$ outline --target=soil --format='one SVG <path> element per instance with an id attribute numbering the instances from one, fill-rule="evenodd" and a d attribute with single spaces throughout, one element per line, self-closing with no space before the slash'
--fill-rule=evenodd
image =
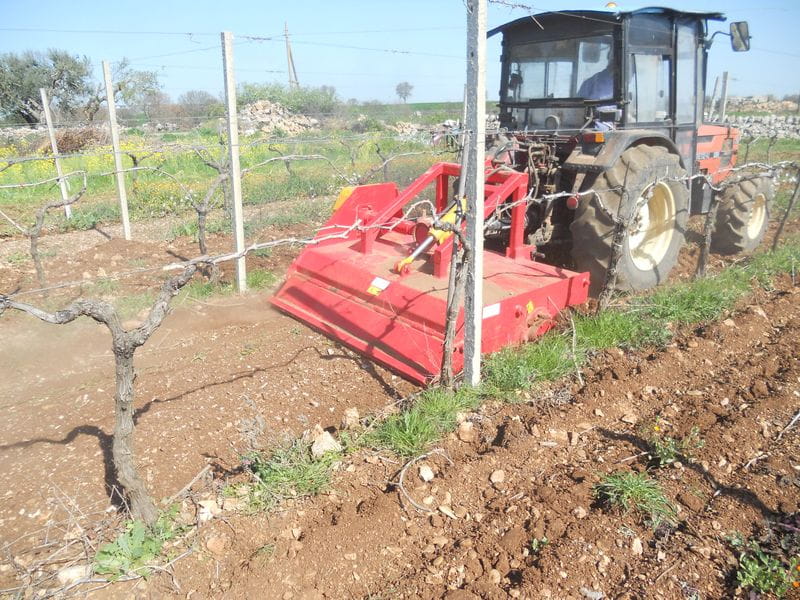
<path id="1" fill-rule="evenodd" d="M 757 535 L 763 520 L 800 511 L 800 426 L 781 433 L 800 406 L 800 291 L 788 277 L 751 298 L 724 322 L 681 332 L 666 349 L 601 353 L 583 372 L 584 386 L 570 380 L 535 392 L 533 399 L 517 404 L 488 403 L 465 417 L 479 434 L 466 443 L 454 434 L 441 441 L 441 452 L 424 459 L 436 475 L 428 484 L 418 477 L 419 462 L 408 469 L 404 490 L 435 513 L 415 511 L 396 484 L 402 461 L 391 455 L 360 450 L 338 466 L 331 489 L 313 498 L 288 502 L 266 515 L 227 510 L 199 528 L 193 552 L 173 564 L 174 574 L 100 587 L 92 597 L 295 598 L 586 598 L 585 592 L 603 592 L 607 598 L 737 598 L 731 534 Z M 192 498 L 219 498 L 226 482 L 243 480 L 240 457 L 256 432 L 269 445 L 318 425 L 336 431 L 348 407 L 363 415 L 389 410 L 417 388 L 269 307 L 269 290 L 238 296 L 182 301 L 137 356 L 137 460 L 151 490 L 158 499 L 174 495 L 210 464 L 214 479 L 200 478 Z M 3 314 L 3 343 L 0 349 L 0 484 L 1 589 L 12 589 L 32 559 L 25 553 L 50 541 L 55 522 L 79 523 L 81 515 L 103 514 L 109 506 L 113 373 L 108 331 L 84 319 L 63 327 L 44 324 L 24 314 Z M 155 290 L 164 273 L 143 270 L 197 254 L 186 237 L 167 244 L 155 224 L 151 234 L 129 243 L 92 232 L 46 237 L 40 245 L 57 250 L 45 263 L 51 285 L 141 268 L 105 294 L 109 297 Z M 678 437 L 697 427 L 704 444 L 689 461 L 652 471 L 679 510 L 680 526 L 653 530 L 639 515 L 612 510 L 596 501 L 592 488 L 605 473 L 650 469 L 645 440 L 656 418 Z M 36 288 L 29 264 L 15 266 L 3 260 L 0 289 Z M 249 264 L 282 273 L 298 250 L 280 249 Z M 78 293 L 73 285 L 30 300 L 56 306 Z M 697 248 L 688 246 L 673 277 L 685 280 L 693 271 Z M 22 239 L 0 245 L 3 258 L 25 246 Z M 212 237 L 211 252 L 227 250 L 229 240 Z M 733 259 L 713 255 L 712 270 Z M 264 237 L 286 235 L 286 230 L 264 231 Z M 531 541 L 547 539 L 534 553 Z"/>

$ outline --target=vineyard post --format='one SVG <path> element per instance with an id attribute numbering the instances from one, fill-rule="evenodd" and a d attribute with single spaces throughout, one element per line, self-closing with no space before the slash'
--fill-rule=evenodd
<path id="1" fill-rule="evenodd" d="M 52 116 L 46 91 L 44 88 L 40 88 L 41 98 L 52 151 L 54 159 L 58 181 L 66 218 L 71 218 L 72 213 L 70 204 L 68 202 L 69 196 L 67 188 L 67 182 L 63 177 L 63 173 L 60 159 Z"/>
<path id="2" fill-rule="evenodd" d="M 480 382 L 483 304 L 484 183 L 485 135 L 485 111 L 486 105 L 485 88 L 486 36 L 486 0 L 467 0 L 467 93 L 466 128 L 469 133 L 469 141 L 464 162 L 467 204 L 466 219 L 466 235 L 469 251 L 466 276 L 466 287 L 464 313 L 465 331 L 464 360 L 465 384 L 476 387 Z"/>
<path id="3" fill-rule="evenodd" d="M 246 265 L 244 252 L 244 237 L 241 178 L 236 89 L 233 56 L 233 36 L 231 32 L 225 30 L 221 35 L 224 73 L 229 152 L 230 186 L 233 198 L 232 215 L 232 222 L 235 244 L 235 252 L 241 255 L 235 262 L 237 290 L 241 293 L 247 291 L 246 272 Z"/>
<path id="4" fill-rule="evenodd" d="M 117 184 L 124 238 L 131 241 L 131 233 L 127 199 L 122 160 L 122 153 L 120 147 L 119 133 L 116 116 L 116 110 L 114 97 L 112 77 L 108 61 L 102 61 L 102 65 L 107 99 L 109 124 L 111 133 Z"/>

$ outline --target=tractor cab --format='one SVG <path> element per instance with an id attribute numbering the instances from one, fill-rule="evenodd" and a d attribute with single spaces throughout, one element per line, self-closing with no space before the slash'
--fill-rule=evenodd
<path id="1" fill-rule="evenodd" d="M 662 135 L 674 143 L 687 167 L 694 163 L 697 130 L 703 117 L 707 51 L 710 45 L 708 22 L 725 20 L 721 13 L 693 13 L 661 8 L 647 8 L 631 12 L 569 11 L 552 12 L 521 18 L 494 29 L 487 35 L 503 34 L 500 97 L 500 125 L 512 131 L 568 133 L 584 130 L 645 129 Z M 745 23 L 732 23 L 730 37 L 735 51 L 749 49 L 749 34 Z"/>

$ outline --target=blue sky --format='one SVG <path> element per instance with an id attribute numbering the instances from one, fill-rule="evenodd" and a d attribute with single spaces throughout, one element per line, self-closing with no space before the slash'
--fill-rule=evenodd
<path id="1" fill-rule="evenodd" d="M 343 99 L 394 101 L 396 83 L 407 80 L 415 87 L 410 101 L 460 100 L 464 88 L 465 12 L 462 0 L 299 0 L 267 1 L 144 0 L 103 4 L 81 0 L 41 1 L 0 0 L 0 52 L 60 48 L 90 57 L 99 72 L 100 59 L 115 61 L 127 56 L 136 68 L 157 71 L 164 90 L 174 98 L 192 88 L 218 93 L 222 90 L 221 54 L 219 48 L 219 31 L 231 30 L 236 37 L 235 55 L 238 81 L 286 81 L 286 62 L 282 35 L 285 21 L 289 26 L 299 81 L 308 85 L 333 85 Z M 772 93 L 780 96 L 800 91 L 800 42 L 795 28 L 800 18 L 800 4 L 793 0 L 763 0 L 764 4 L 744 1 L 673 0 L 668 6 L 676 9 L 722 11 L 732 20 L 749 20 L 753 49 L 750 53 L 733 54 L 727 38 L 718 36 L 710 55 L 709 81 L 724 70 L 732 72 L 731 93 L 737 95 Z M 496 97 L 499 84 L 499 36 L 488 43 L 487 82 L 490 97 Z M 534 7 L 534 12 L 569 8 L 604 10 L 605 1 L 574 3 L 519 0 Z M 528 11 L 489 4 L 489 28 L 525 15 Z M 649 5 L 618 1 L 618 10 L 631 10 Z M 252 40 L 243 36 L 274 38 L 269 40 Z M 727 24 L 714 24 L 727 31 Z M 31 31 L 8 31 L 17 28 Z"/>

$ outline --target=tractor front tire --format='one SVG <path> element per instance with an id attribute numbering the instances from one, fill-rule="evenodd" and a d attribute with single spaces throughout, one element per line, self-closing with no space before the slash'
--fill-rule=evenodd
<path id="1" fill-rule="evenodd" d="M 720 197 L 714 232 L 712 236 L 712 251 L 728 255 L 744 252 L 750 252 L 756 249 L 762 241 L 768 226 L 770 215 L 770 207 L 774 193 L 771 181 L 765 178 L 758 178 L 750 180 L 741 181 L 725 188 Z"/>
<path id="2" fill-rule="evenodd" d="M 689 192 L 685 181 L 679 181 L 687 175 L 676 156 L 663 147 L 640 145 L 626 149 L 615 165 L 584 185 L 583 190 L 596 190 L 597 196 L 590 194 L 582 196 L 570 227 L 572 240 L 572 256 L 578 271 L 589 271 L 591 284 L 590 291 L 595 296 L 602 291 L 611 259 L 615 225 L 613 217 L 628 219 L 632 213 L 631 226 L 625 234 L 617 267 L 616 289 L 628 291 L 648 289 L 664 281 L 675 264 L 683 242 L 688 214 Z"/>

